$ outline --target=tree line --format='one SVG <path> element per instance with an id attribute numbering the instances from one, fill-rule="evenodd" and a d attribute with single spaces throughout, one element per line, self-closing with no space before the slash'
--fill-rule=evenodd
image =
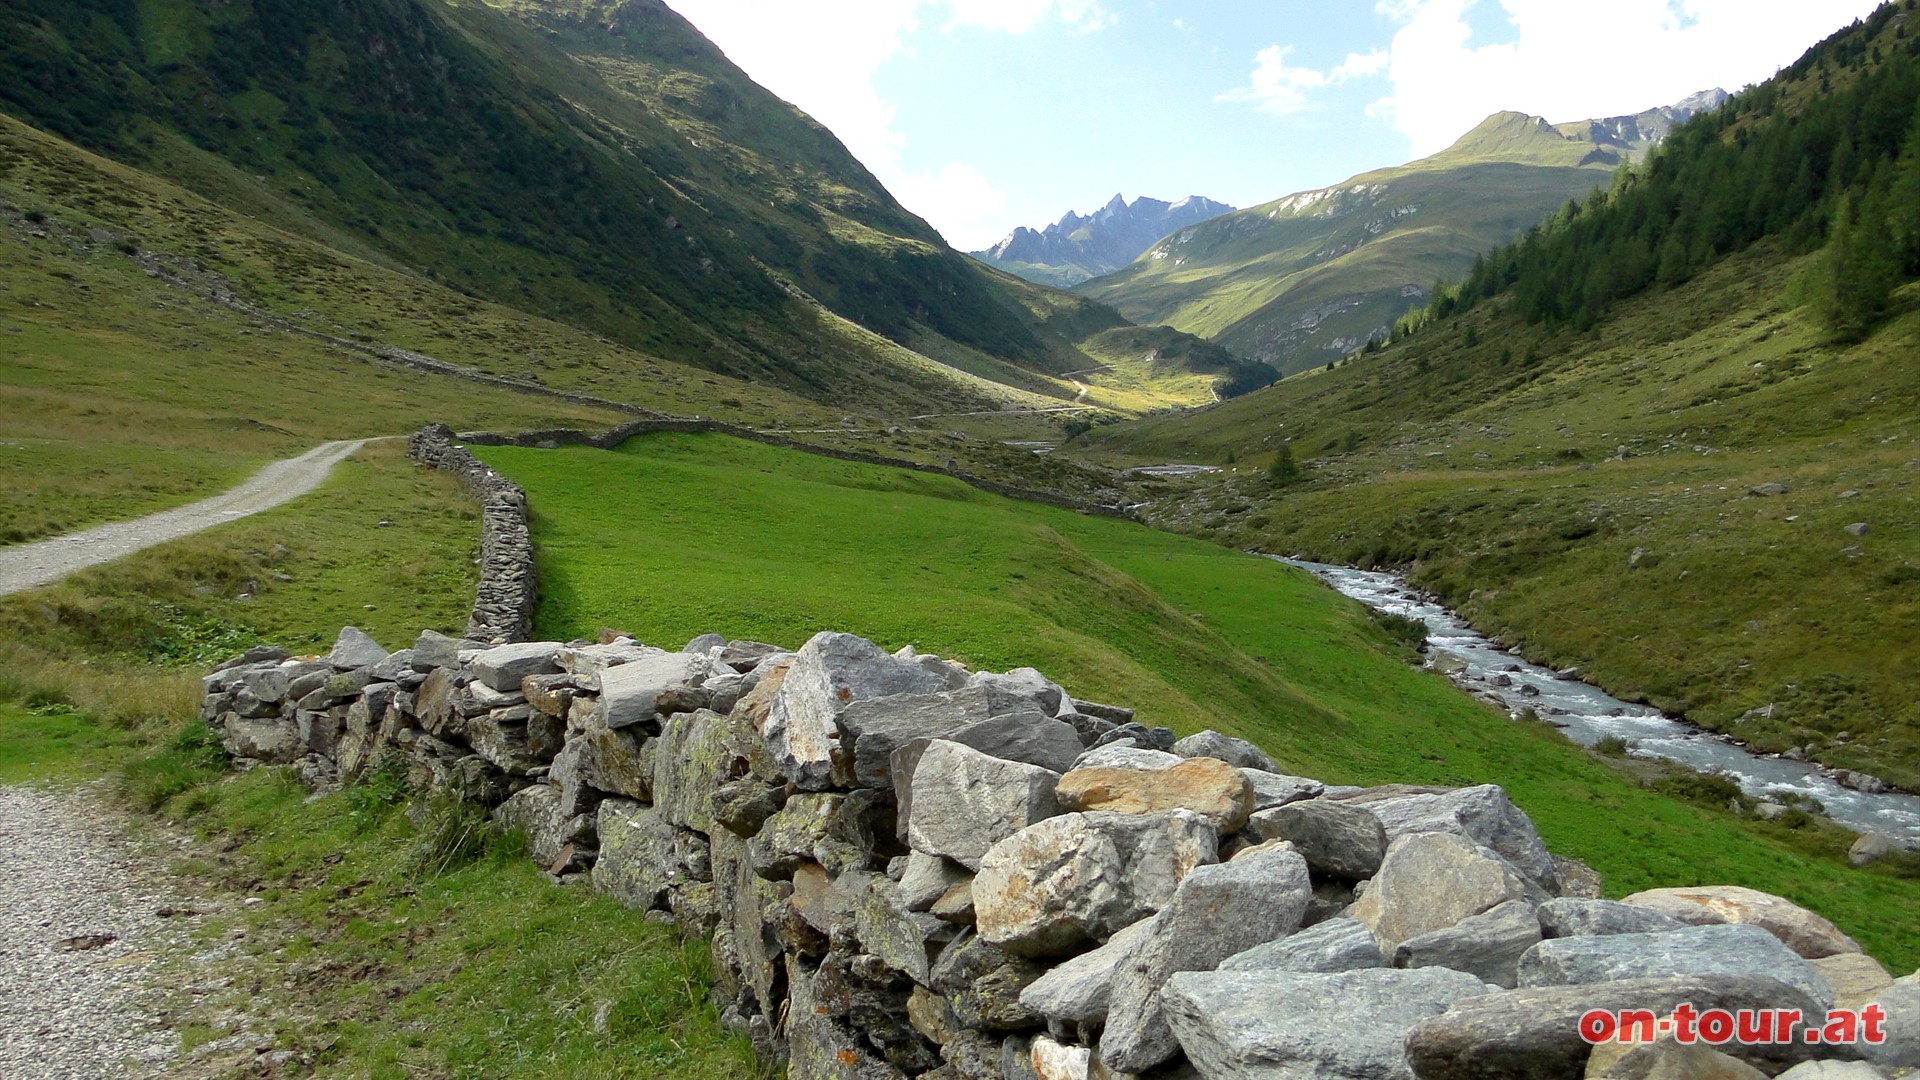
<path id="1" fill-rule="evenodd" d="M 1917 0 L 1898 0 L 1816 46 L 1780 75 L 1677 127 L 1662 146 L 1641 163 L 1619 169 L 1610 187 L 1583 201 L 1574 200 L 1512 243 L 1481 256 L 1463 282 L 1436 287 L 1429 303 L 1395 325 L 1395 339 L 1496 296 L 1508 296 L 1509 310 L 1531 322 L 1588 331 L 1621 300 L 1648 290 L 1679 285 L 1719 261 L 1768 239 L 1795 255 L 1824 251 L 1812 281 L 1812 299 L 1837 337 L 1857 341 L 1886 315 L 1893 290 L 1920 276 L 1920 25 L 1907 29 Z"/>

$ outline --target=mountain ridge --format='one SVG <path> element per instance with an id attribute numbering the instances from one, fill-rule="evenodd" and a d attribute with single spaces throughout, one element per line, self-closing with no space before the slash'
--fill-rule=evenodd
<path id="1" fill-rule="evenodd" d="M 1117 192 L 1106 205 L 1086 216 L 1070 210 L 1056 222 L 1038 231 L 1021 225 L 992 247 L 971 253 L 971 257 L 1036 283 L 1066 288 L 1125 267 L 1159 239 L 1181 228 L 1232 212 L 1236 208 L 1203 196 L 1190 195 L 1171 203 L 1141 195 L 1130 204 Z"/>
<path id="2" fill-rule="evenodd" d="M 900 400 L 893 349 L 913 350 L 955 369 L 1056 398 L 1074 394 L 1055 374 L 1089 366 L 1076 341 L 1125 324 L 1117 313 L 995 274 L 947 247 L 926 223 L 900 206 L 827 130 L 756 85 L 660 0 L 518 0 L 457 4 L 431 0 L 345 0 L 319 5 L 280 0 L 181 9 L 178 20 L 154 20 L 137 0 L 26 0 L 0 11 L 0 109 L 38 128 L 335 248 L 604 336 L 636 350 L 831 401 Z M 963 381 L 909 390 L 924 403 L 990 404 Z"/>
<path id="3" fill-rule="evenodd" d="M 1440 153 L 1399 166 L 1363 172 L 1329 187 L 1299 192 L 1185 228 L 1163 239 L 1125 269 L 1078 285 L 1074 291 L 1112 305 L 1132 321 L 1162 323 L 1193 333 L 1288 373 L 1334 360 L 1389 332 L 1394 319 L 1425 302 L 1434 282 L 1463 276 L 1476 255 L 1519 234 L 1570 200 L 1585 196 L 1619 165 L 1645 153 L 1694 108 L 1725 101 L 1724 92 L 1713 89 L 1676 104 L 1625 116 L 1557 125 L 1523 112 L 1495 112 Z"/>

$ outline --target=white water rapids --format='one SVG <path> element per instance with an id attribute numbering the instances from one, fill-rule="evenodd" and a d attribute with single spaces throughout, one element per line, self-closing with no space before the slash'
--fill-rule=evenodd
<path id="1" fill-rule="evenodd" d="M 1588 684 L 1525 661 L 1491 642 L 1456 615 L 1394 575 L 1275 556 L 1266 556 L 1315 574 L 1334 589 L 1375 609 L 1425 621 L 1432 655 L 1451 654 L 1465 661 L 1465 670 L 1451 677 L 1464 689 L 1514 712 L 1529 707 L 1575 742 L 1587 747 L 1613 736 L 1628 741 L 1634 755 L 1672 761 L 1702 772 L 1723 774 L 1757 797 L 1790 793 L 1817 799 L 1831 819 L 1855 831 L 1876 831 L 1910 847 L 1920 844 L 1920 797 L 1898 793 L 1869 794 L 1843 786 L 1817 766 L 1774 756 L 1756 754 L 1720 736 L 1646 706 L 1621 701 Z M 1522 693 L 1530 685 L 1538 695 Z"/>

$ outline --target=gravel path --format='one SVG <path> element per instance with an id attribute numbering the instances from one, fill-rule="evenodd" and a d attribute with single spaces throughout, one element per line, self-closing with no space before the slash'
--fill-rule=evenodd
<path id="1" fill-rule="evenodd" d="M 87 793 L 0 786 L 0 1076 L 13 1080 L 58 1080 L 150 1075 L 175 1054 L 179 1038 L 157 1024 L 160 965 L 186 950 L 193 914 L 167 895 L 159 859 L 140 856 L 117 820 Z"/>
<path id="2" fill-rule="evenodd" d="M 270 464 L 241 485 L 215 497 L 131 521 L 119 522 L 31 544 L 0 548 L 0 596 L 48 584 L 71 573 L 281 505 L 319 487 L 335 465 L 373 440 L 328 442 L 297 457 Z"/>

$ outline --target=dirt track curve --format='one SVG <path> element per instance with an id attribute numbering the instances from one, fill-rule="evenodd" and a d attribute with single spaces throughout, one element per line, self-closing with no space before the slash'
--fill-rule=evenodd
<path id="1" fill-rule="evenodd" d="M 113 523 L 31 544 L 0 548 L 0 597 L 47 584 L 74 572 L 272 508 L 315 490 L 336 465 L 374 439 L 329 442 L 291 459 L 274 462 L 237 487 L 211 498 L 130 521 Z"/>

